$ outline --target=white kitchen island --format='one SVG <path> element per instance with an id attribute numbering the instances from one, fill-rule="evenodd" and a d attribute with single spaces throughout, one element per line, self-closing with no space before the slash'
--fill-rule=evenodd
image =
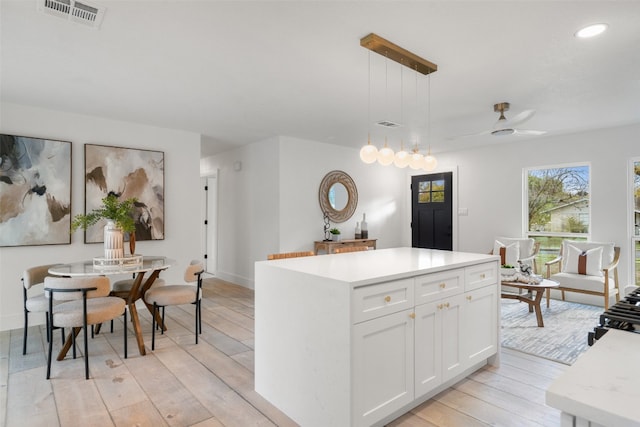
<path id="1" fill-rule="evenodd" d="M 488 363 L 497 364 L 499 356 L 499 256 L 410 248 L 396 248 L 371 251 L 257 262 L 255 286 L 255 385 L 256 391 L 302 426 L 359 426 L 382 425 L 404 413 Z"/>

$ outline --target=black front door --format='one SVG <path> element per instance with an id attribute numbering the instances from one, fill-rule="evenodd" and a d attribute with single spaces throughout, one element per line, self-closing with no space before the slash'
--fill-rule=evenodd
<path id="1" fill-rule="evenodd" d="M 412 176 L 412 247 L 449 250 L 453 250 L 452 239 L 452 172 L 440 173 L 416 176 Z"/>

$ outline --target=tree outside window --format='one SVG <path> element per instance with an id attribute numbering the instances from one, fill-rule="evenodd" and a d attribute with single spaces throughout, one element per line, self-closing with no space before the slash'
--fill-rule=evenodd
<path id="1" fill-rule="evenodd" d="M 538 261 L 540 266 L 558 255 L 562 240 L 569 238 L 577 240 L 586 240 L 590 232 L 590 169 L 588 165 L 573 165 L 569 166 L 540 168 L 526 170 L 526 198 L 528 205 L 528 214 L 526 220 L 527 234 L 541 243 L 541 248 Z"/>

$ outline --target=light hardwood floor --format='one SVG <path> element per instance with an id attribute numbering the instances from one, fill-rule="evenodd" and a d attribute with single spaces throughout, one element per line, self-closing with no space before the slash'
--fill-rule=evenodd
<path id="1" fill-rule="evenodd" d="M 297 425 L 254 391 L 253 370 L 254 298 L 251 290 L 215 279 L 206 279 L 204 287 L 203 312 L 203 333 L 199 344 L 195 346 L 193 330 L 194 306 L 168 307 L 166 312 L 168 331 L 163 335 L 156 335 L 156 351 L 150 352 L 151 326 L 149 312 L 140 309 L 148 352 L 146 356 L 138 355 L 133 334 L 129 334 L 129 359 L 123 359 L 122 321 L 117 322 L 113 334 L 108 333 L 108 328 L 89 343 L 91 380 L 84 380 L 83 357 L 52 362 L 52 380 L 45 380 L 46 368 L 44 326 L 30 327 L 27 356 L 22 356 L 22 329 L 0 332 L 0 424 L 7 427 L 38 426 L 217 426 L 293 426 Z M 486 367 L 391 423 L 393 427 L 436 426 L 448 427 L 497 426 L 559 426 L 560 412 L 544 404 L 544 391 L 567 366 L 507 349 L 502 351 L 502 365 L 498 368 Z M 60 334 L 56 333 L 54 351 L 60 348 Z"/>

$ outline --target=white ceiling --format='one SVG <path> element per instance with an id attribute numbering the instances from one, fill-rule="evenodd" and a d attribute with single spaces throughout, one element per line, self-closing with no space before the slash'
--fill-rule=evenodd
<path id="1" fill-rule="evenodd" d="M 393 148 L 418 136 L 423 149 L 429 143 L 435 153 L 498 142 L 513 143 L 525 137 L 472 137 L 453 139 L 447 137 L 488 130 L 498 118 L 492 104 L 505 101 L 512 103 L 508 118 L 530 108 L 538 112 L 523 128 L 545 130 L 552 135 L 640 122 L 640 1 L 410 1 L 282 1 L 98 1 L 107 8 L 101 28 L 96 30 L 37 12 L 37 0 L 0 1 L 1 46 L 0 95 L 4 101 L 202 133 L 204 155 L 280 135 L 358 147 L 365 143 L 369 129 L 376 144 L 384 138 L 385 130 L 369 123 L 381 119 L 403 122 L 403 128 L 386 133 Z M 359 39 L 373 32 L 438 65 L 439 69 L 431 78 L 431 137 L 427 138 L 427 79 L 388 61 L 360 46 Z M 572 36 L 579 27 L 596 22 L 608 22 L 609 30 L 597 39 L 581 40 Z"/>

